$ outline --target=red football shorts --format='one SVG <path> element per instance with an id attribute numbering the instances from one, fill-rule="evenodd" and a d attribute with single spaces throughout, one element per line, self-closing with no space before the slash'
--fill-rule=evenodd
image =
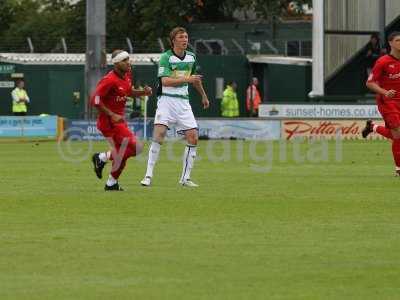
<path id="1" fill-rule="evenodd" d="M 118 152 L 124 141 L 127 143 L 127 147 L 126 152 L 130 153 L 126 156 L 134 156 L 136 153 L 136 137 L 132 131 L 128 127 L 126 122 L 112 123 L 111 121 L 106 123 L 98 122 L 97 127 L 108 140 L 113 143 Z"/>
<path id="2" fill-rule="evenodd" d="M 380 112 L 385 122 L 385 127 L 392 129 L 399 128 L 400 126 L 400 104 L 397 103 L 397 100 L 396 102 L 392 101 L 388 102 L 380 103 L 378 105 L 378 109 Z"/>

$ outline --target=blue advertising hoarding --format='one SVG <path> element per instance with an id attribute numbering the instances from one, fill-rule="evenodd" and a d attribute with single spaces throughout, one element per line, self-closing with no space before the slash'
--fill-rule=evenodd
<path id="1" fill-rule="evenodd" d="M 226 139 L 233 138 L 254 140 L 252 139 L 267 140 L 276 140 L 280 139 L 281 131 L 281 122 L 277 120 L 255 120 L 227 119 L 198 119 L 199 133 L 201 137 L 212 139 Z M 65 135 L 72 140 L 103 140 L 104 138 L 100 132 L 96 129 L 96 121 L 71 120 Z M 129 127 L 140 139 L 144 138 L 144 122 L 142 118 L 128 122 Z M 149 119 L 146 123 L 147 138 L 151 138 L 153 129 L 153 120 Z M 174 125 L 169 130 L 166 138 L 180 138 L 181 136 L 177 134 Z"/>
<path id="2" fill-rule="evenodd" d="M 68 139 L 73 140 L 104 140 L 103 136 L 96 127 L 96 121 L 75 120 L 71 120 L 68 125 L 68 129 L 64 132 Z M 134 132 L 137 137 L 142 138 L 144 137 L 144 122 L 141 118 L 136 120 L 128 121 L 128 127 Z M 147 120 L 147 133 L 151 135 L 153 127 L 153 123 L 152 120 Z"/>
<path id="3" fill-rule="evenodd" d="M 57 137 L 57 116 L 21 116 L 17 117 L 9 116 L 0 117 L 0 137 Z"/>

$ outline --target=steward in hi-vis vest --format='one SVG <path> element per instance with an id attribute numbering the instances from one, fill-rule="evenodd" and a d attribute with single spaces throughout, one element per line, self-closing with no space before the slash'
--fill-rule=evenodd
<path id="1" fill-rule="evenodd" d="M 30 101 L 30 100 L 26 91 L 24 88 L 24 81 L 21 79 L 16 82 L 16 88 L 11 92 L 12 100 L 12 111 L 15 116 L 25 116 L 27 113 L 27 105 Z"/>
<path id="2" fill-rule="evenodd" d="M 223 93 L 223 98 L 221 104 L 221 113 L 223 117 L 238 117 L 239 115 L 239 102 L 237 98 L 236 87 L 237 86 L 235 82 L 229 82 L 227 86 Z"/>

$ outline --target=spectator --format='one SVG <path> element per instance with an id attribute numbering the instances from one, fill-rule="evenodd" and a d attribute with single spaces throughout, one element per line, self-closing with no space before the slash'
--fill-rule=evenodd
<path id="1" fill-rule="evenodd" d="M 138 117 L 138 115 L 135 115 L 134 106 L 134 98 L 130 97 L 126 97 L 125 108 L 125 118 L 128 119 L 136 117 Z"/>
<path id="2" fill-rule="evenodd" d="M 27 113 L 27 103 L 31 103 L 27 93 L 25 89 L 24 90 L 25 83 L 23 79 L 19 79 L 16 83 L 16 88 L 11 92 L 12 100 L 12 111 L 15 116 L 25 116 Z"/>
<path id="3" fill-rule="evenodd" d="M 258 115 L 259 104 L 261 103 L 261 97 L 257 87 L 259 83 L 257 78 L 253 77 L 251 83 L 247 89 L 246 96 L 246 108 L 249 116 L 252 117 L 257 117 Z"/>
<path id="4" fill-rule="evenodd" d="M 146 107 L 149 96 L 143 95 L 135 98 L 136 106 L 140 111 L 140 116 L 143 117 L 144 117 L 145 111 L 145 107 Z M 144 86 L 146 86 L 147 85 L 142 85 L 140 81 L 138 81 L 138 85 L 137 89 L 140 90 L 144 90 Z"/>
<path id="5" fill-rule="evenodd" d="M 223 117 L 238 117 L 239 115 L 239 102 L 237 98 L 237 94 L 236 92 L 237 86 L 236 82 L 233 81 L 228 83 L 226 88 L 223 93 L 223 98 L 221 104 L 221 113 Z"/>
<path id="6" fill-rule="evenodd" d="M 135 118 L 144 117 L 145 111 L 145 107 L 147 103 L 149 97 L 145 95 L 141 95 L 143 96 L 137 96 L 133 98 L 129 98 L 129 103 L 127 100 L 126 105 L 126 112 L 129 116 L 129 118 Z M 142 91 L 144 90 L 144 85 L 139 81 L 138 81 L 136 89 Z"/>
<path id="7" fill-rule="evenodd" d="M 377 59 L 386 52 L 384 48 L 382 50 L 380 40 L 378 34 L 373 34 L 370 36 L 370 40 L 368 43 L 366 47 L 366 57 L 365 55 L 366 69 L 367 75 L 368 77 Z"/>

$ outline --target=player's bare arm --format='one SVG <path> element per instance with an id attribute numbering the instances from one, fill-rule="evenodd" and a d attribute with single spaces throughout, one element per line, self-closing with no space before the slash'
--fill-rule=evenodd
<path id="1" fill-rule="evenodd" d="M 136 97 L 147 96 L 151 96 L 152 94 L 152 88 L 148 86 L 145 86 L 144 89 L 138 89 L 132 88 L 132 96 Z"/>
<path id="2" fill-rule="evenodd" d="M 117 123 L 123 120 L 123 118 L 122 116 L 117 114 L 113 112 L 102 104 L 99 104 L 99 105 L 95 107 L 99 110 L 98 111 L 104 112 L 106 115 L 110 117 L 113 122 Z"/>
<path id="3" fill-rule="evenodd" d="M 378 94 L 385 96 L 389 98 L 393 98 L 396 94 L 396 91 L 394 90 L 388 90 L 384 89 L 381 87 L 375 82 L 371 81 L 372 82 L 367 82 L 366 85 L 370 90 Z"/>
<path id="4" fill-rule="evenodd" d="M 194 87 L 200 95 L 201 95 L 202 99 L 203 108 L 206 109 L 210 106 L 209 101 L 204 89 L 201 81 L 197 83 L 194 83 L 193 85 Z"/>

